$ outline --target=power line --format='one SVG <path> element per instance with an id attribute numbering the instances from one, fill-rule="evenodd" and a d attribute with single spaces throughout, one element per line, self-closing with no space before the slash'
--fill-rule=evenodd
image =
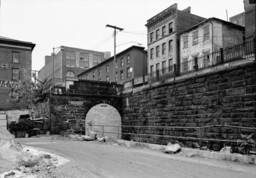
<path id="1" fill-rule="evenodd" d="M 132 31 L 121 31 L 121 33 L 135 34 L 138 35 L 146 35 L 148 34 L 140 32 Z"/>

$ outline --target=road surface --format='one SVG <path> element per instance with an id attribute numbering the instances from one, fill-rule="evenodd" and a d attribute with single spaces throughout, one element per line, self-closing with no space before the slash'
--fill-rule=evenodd
<path id="1" fill-rule="evenodd" d="M 67 164 L 57 169 L 59 177 L 96 178 L 175 178 L 256 178 L 256 165 L 244 165 L 232 162 L 212 160 L 192 157 L 193 158 L 188 158 L 181 154 L 179 155 L 171 155 L 156 151 L 140 148 L 129 148 L 122 146 L 118 146 L 110 144 L 106 144 L 97 142 L 84 142 L 44 138 L 29 138 L 25 139 L 18 139 L 16 142 L 38 148 L 64 157 L 70 160 Z"/>

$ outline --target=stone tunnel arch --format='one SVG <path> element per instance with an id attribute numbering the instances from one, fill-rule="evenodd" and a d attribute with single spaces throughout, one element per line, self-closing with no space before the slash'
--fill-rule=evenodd
<path id="1" fill-rule="evenodd" d="M 86 131 L 87 135 L 89 131 L 93 131 L 96 132 L 99 137 L 108 136 L 112 138 L 119 138 L 121 134 L 121 116 L 118 110 L 114 107 L 108 104 L 104 103 L 100 103 L 90 108 L 86 115 L 85 121 L 86 129 Z"/>

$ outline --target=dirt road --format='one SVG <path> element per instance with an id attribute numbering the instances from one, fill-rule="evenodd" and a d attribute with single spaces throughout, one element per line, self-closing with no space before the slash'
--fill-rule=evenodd
<path id="1" fill-rule="evenodd" d="M 63 166 L 57 169 L 59 177 L 74 177 L 85 178 L 89 177 L 106 178 L 165 178 L 209 178 L 256 178 L 256 167 L 251 165 L 242 165 L 237 163 L 204 159 L 200 158 L 188 158 L 181 155 L 169 155 L 156 151 L 146 150 L 148 149 L 129 148 L 122 146 L 117 146 L 95 142 L 83 142 L 67 140 L 54 140 L 42 138 L 30 138 L 26 139 L 16 140 L 20 143 L 46 150 L 49 152 L 57 154 L 70 160 L 70 162 Z"/>

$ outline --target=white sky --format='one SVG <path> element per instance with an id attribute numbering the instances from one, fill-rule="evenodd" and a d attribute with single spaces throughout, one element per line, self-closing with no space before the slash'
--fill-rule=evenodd
<path id="1" fill-rule="evenodd" d="M 53 47 L 57 47 L 61 45 L 99 51 L 110 51 L 113 56 L 113 28 L 105 28 L 106 24 L 115 25 L 119 27 L 124 28 L 123 32 L 118 33 L 117 38 L 117 53 L 127 48 L 132 45 L 137 45 L 131 42 L 141 43 L 145 48 L 147 45 L 147 30 L 145 26 L 147 20 L 171 5 L 178 2 L 178 9 L 182 10 L 191 5 L 191 13 L 207 18 L 214 17 L 227 20 L 226 9 L 228 12 L 228 16 L 230 17 L 244 11 L 243 0 L 1 0 L 0 19 L 0 35 L 19 40 L 32 42 L 36 44 L 32 57 L 32 70 L 40 70 L 44 64 L 44 56 L 51 53 Z"/>

